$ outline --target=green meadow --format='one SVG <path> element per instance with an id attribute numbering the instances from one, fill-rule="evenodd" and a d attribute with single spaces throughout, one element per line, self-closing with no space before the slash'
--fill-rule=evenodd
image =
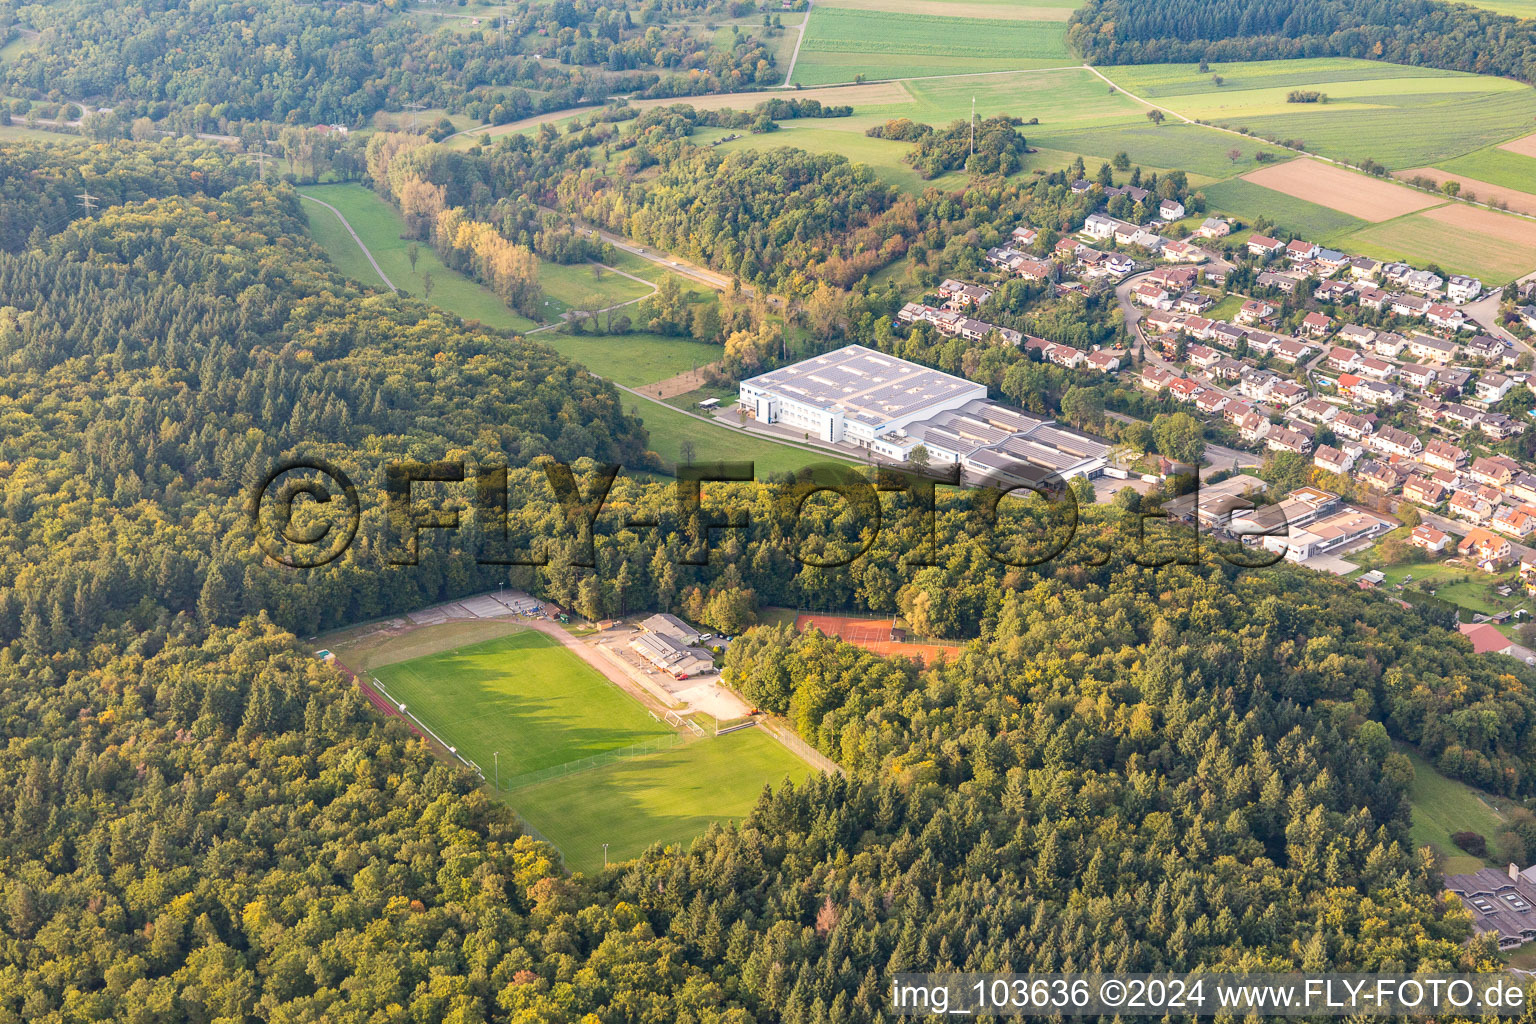
<path id="1" fill-rule="evenodd" d="M 418 260 L 414 272 L 408 259 L 409 240 L 404 237 L 406 226 L 398 211 L 380 196 L 360 184 L 305 186 L 300 193 L 329 203 L 344 215 L 395 286 L 417 297 L 424 297 L 426 274 L 433 279 L 432 302 L 468 320 L 477 320 L 493 327 L 521 331 L 535 326 L 533 322 L 509 309 L 497 295 L 479 283 L 443 265 L 429 244 L 417 243 Z M 383 283 L 344 227 L 326 207 L 305 203 L 313 237 L 345 274 L 365 284 L 383 288 Z"/>

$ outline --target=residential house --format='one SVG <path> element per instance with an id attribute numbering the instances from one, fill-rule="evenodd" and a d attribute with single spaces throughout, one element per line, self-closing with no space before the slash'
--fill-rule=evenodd
<path id="1" fill-rule="evenodd" d="M 1374 420 L 1366 416 L 1350 413 L 1336 415 L 1330 423 L 1330 427 L 1337 435 L 1358 441 L 1364 440 L 1374 432 L 1375 426 Z"/>
<path id="2" fill-rule="evenodd" d="M 1273 354 L 1277 359 L 1294 365 L 1312 352 L 1312 347 L 1294 339 L 1284 339 L 1274 347 Z"/>
<path id="3" fill-rule="evenodd" d="M 1310 393 L 1307 389 L 1291 381 L 1281 381 L 1271 387 L 1267 399 L 1282 408 L 1289 408 L 1307 399 Z"/>
<path id="4" fill-rule="evenodd" d="M 1186 402 L 1192 402 L 1205 390 L 1197 382 L 1190 378 L 1178 378 L 1169 382 L 1168 390 L 1175 399 Z"/>
<path id="5" fill-rule="evenodd" d="M 1285 248 L 1285 258 L 1289 260 L 1306 260 L 1314 258 L 1320 249 L 1316 244 L 1297 239 L 1288 243 Z"/>
<path id="6" fill-rule="evenodd" d="M 1349 473 L 1355 464 L 1356 458 L 1332 446 L 1324 445 L 1318 448 L 1314 456 L 1314 464 L 1317 468 L 1343 476 Z"/>
<path id="7" fill-rule="evenodd" d="M 1275 255 L 1285 249 L 1285 243 L 1268 236 L 1253 233 L 1248 239 L 1246 245 L 1250 254 L 1263 257 Z"/>
<path id="8" fill-rule="evenodd" d="M 1330 349 L 1325 360 L 1326 365 L 1330 369 L 1346 373 L 1353 372 L 1360 363 L 1361 356 L 1354 350 L 1336 346 Z"/>
<path id="9" fill-rule="evenodd" d="M 1264 435 L 1266 446 L 1271 450 L 1302 454 L 1311 448 L 1311 439 L 1299 431 L 1273 425 Z"/>
<path id="10" fill-rule="evenodd" d="M 1090 368 L 1106 373 L 1117 371 L 1121 364 L 1119 357 L 1105 350 L 1098 350 L 1088 354 L 1087 363 Z"/>
<path id="11" fill-rule="evenodd" d="M 1010 236 L 1013 242 L 1020 246 L 1025 247 L 1031 246 L 1038 238 L 1039 233 L 1036 229 L 1026 226 L 1018 226 L 1013 229 Z"/>
<path id="12" fill-rule="evenodd" d="M 1202 312 L 1214 305 L 1214 299 L 1198 291 L 1191 291 L 1183 292 L 1177 300 L 1175 305 L 1179 310 L 1190 313 L 1197 314 Z"/>
<path id="13" fill-rule="evenodd" d="M 1253 442 L 1262 438 L 1270 430 L 1272 425 L 1268 418 L 1263 416 L 1256 412 L 1249 411 L 1240 416 L 1236 423 L 1239 433 L 1243 440 Z"/>
<path id="14" fill-rule="evenodd" d="M 1259 286 L 1276 288 L 1286 294 L 1293 294 L 1296 288 L 1305 278 L 1293 272 L 1264 272 L 1259 274 L 1256 280 Z"/>
<path id="15" fill-rule="evenodd" d="M 1106 240 L 1114 238 L 1123 230 L 1129 233 L 1138 229 L 1134 226 L 1103 213 L 1096 213 L 1089 214 L 1085 220 L 1082 232 L 1095 239 Z"/>
<path id="16" fill-rule="evenodd" d="M 1426 319 L 1431 325 L 1450 330 L 1460 330 L 1475 326 L 1463 311 L 1453 306 L 1442 303 L 1437 303 L 1429 305 L 1425 312 Z"/>
<path id="17" fill-rule="evenodd" d="M 1327 303 L 1337 303 L 1342 301 L 1353 293 L 1353 285 L 1347 281 L 1336 279 L 1330 279 L 1324 281 L 1314 289 L 1313 296 L 1319 301 Z"/>
<path id="18" fill-rule="evenodd" d="M 1350 259 L 1349 264 L 1351 276 L 1359 280 L 1376 280 L 1382 265 L 1380 261 L 1364 256 L 1355 256 Z"/>
<path id="19" fill-rule="evenodd" d="M 1011 268 L 1019 277 L 1027 281 L 1044 282 L 1057 280 L 1059 275 L 1059 265 L 1051 261 L 1028 259 L 1021 259 Z"/>
<path id="20" fill-rule="evenodd" d="M 1310 336 L 1320 338 L 1326 336 L 1332 328 L 1333 319 L 1325 314 L 1318 312 L 1309 312 L 1303 319 L 1301 325 L 1304 332 Z"/>
<path id="21" fill-rule="evenodd" d="M 1165 389 L 1175 376 L 1157 367 L 1148 365 L 1143 367 L 1140 373 L 1139 382 L 1144 389 L 1155 392 Z"/>
<path id="22" fill-rule="evenodd" d="M 1203 282 L 1220 287 L 1225 287 L 1229 272 L 1227 268 L 1218 264 L 1211 264 L 1202 269 L 1201 275 Z"/>
<path id="23" fill-rule="evenodd" d="M 1253 324 L 1262 322 L 1274 316 L 1278 311 L 1278 307 L 1266 300 L 1260 299 L 1252 299 L 1244 302 L 1236 316 L 1237 324 Z"/>
<path id="24" fill-rule="evenodd" d="M 1536 506 L 1525 504 L 1517 506 L 1501 505 L 1495 509 L 1489 528 L 1517 539 L 1523 539 L 1536 529 Z"/>
<path id="25" fill-rule="evenodd" d="M 1436 369 L 1415 363 L 1409 363 L 1402 366 L 1399 371 L 1399 377 L 1406 384 L 1416 389 L 1423 389 L 1436 380 Z"/>
<path id="26" fill-rule="evenodd" d="M 1371 446 L 1386 454 L 1410 458 L 1415 456 L 1423 450 L 1423 446 L 1418 437 L 1398 428 L 1386 426 L 1375 432 L 1371 438 Z"/>
<path id="27" fill-rule="evenodd" d="M 1057 258 L 1068 261 L 1073 261 L 1077 260 L 1081 252 L 1088 247 L 1076 239 L 1069 237 L 1062 237 L 1055 245 L 1053 252 Z"/>
<path id="28" fill-rule="evenodd" d="M 1179 201 L 1172 199 L 1166 199 L 1159 202 L 1158 215 L 1161 220 L 1170 222 L 1179 220 L 1185 216 L 1185 207 Z"/>
<path id="29" fill-rule="evenodd" d="M 1227 348 L 1234 348 L 1247 337 L 1248 332 L 1243 328 L 1239 326 L 1218 321 L 1211 328 L 1211 340 L 1215 343 Z"/>
<path id="30" fill-rule="evenodd" d="M 1438 506 L 1444 497 L 1445 488 L 1430 478 L 1416 474 L 1409 477 L 1403 487 L 1403 496 L 1409 500 L 1430 507 Z"/>
<path id="31" fill-rule="evenodd" d="M 1459 491 L 1451 496 L 1447 506 L 1450 514 L 1477 524 L 1488 523 L 1493 511 L 1493 505 L 1475 494 Z"/>
<path id="32" fill-rule="evenodd" d="M 1458 470 L 1466 458 L 1466 452 L 1455 445 L 1440 439 L 1432 439 L 1425 445 L 1421 458 L 1425 464 L 1435 468 L 1453 471 Z"/>
<path id="33" fill-rule="evenodd" d="M 1209 319 L 1195 315 L 1190 315 L 1185 317 L 1183 324 L 1183 331 L 1189 337 L 1201 340 L 1210 340 L 1211 332 L 1215 322 Z"/>
<path id="34" fill-rule="evenodd" d="M 1327 423 L 1339 414 L 1339 410 L 1336 405 L 1321 398 L 1311 398 L 1299 404 L 1295 410 L 1296 415 L 1321 423 Z"/>
<path id="35" fill-rule="evenodd" d="M 1423 317 L 1433 304 L 1430 299 L 1399 293 L 1392 293 L 1385 304 L 1389 311 L 1400 316 Z"/>
<path id="36" fill-rule="evenodd" d="M 1382 332 L 1377 334 L 1371 343 L 1371 347 L 1375 354 L 1390 359 L 1398 358 L 1406 344 L 1406 339 L 1401 335 L 1394 332 Z"/>
<path id="37" fill-rule="evenodd" d="M 1338 339 L 1346 343 L 1355 345 L 1363 349 L 1369 348 L 1377 336 L 1377 332 L 1373 329 L 1362 325 L 1354 324 L 1344 324 L 1339 328 Z"/>
<path id="38" fill-rule="evenodd" d="M 1181 262 L 1194 263 L 1199 263 L 1209 258 L 1210 254 L 1204 250 L 1185 241 L 1172 240 L 1166 241 L 1162 247 L 1161 254 L 1164 258 Z"/>
<path id="39" fill-rule="evenodd" d="M 1475 393 L 1479 399 L 1490 404 L 1496 403 L 1503 399 L 1515 385 L 1513 379 L 1503 374 L 1495 372 L 1490 372 L 1482 375 L 1475 384 Z"/>
<path id="40" fill-rule="evenodd" d="M 1186 349 L 1186 360 L 1192 365 L 1202 369 L 1210 367 L 1220 360 L 1222 356 L 1220 352 L 1207 346 L 1196 344 L 1189 344 Z"/>
<path id="41" fill-rule="evenodd" d="M 988 288 L 952 279 L 946 279 L 939 287 L 938 293 L 943 298 L 949 301 L 952 306 L 957 308 L 977 306 L 986 302 L 992 296 L 992 291 Z"/>
<path id="42" fill-rule="evenodd" d="M 1195 403 L 1200 412 L 1214 414 L 1221 412 L 1230 403 L 1230 399 L 1220 391 L 1214 390 L 1207 390 L 1197 396 Z"/>
<path id="43" fill-rule="evenodd" d="M 1506 455 L 1481 456 L 1473 462 L 1470 471 L 1471 478 L 1476 482 L 1497 487 L 1501 487 L 1511 481 L 1522 472 L 1520 465 Z"/>
<path id="44" fill-rule="evenodd" d="M 1499 339 L 1486 335 L 1477 335 L 1463 345 L 1464 354 L 1468 359 L 1493 361 L 1502 359 L 1511 348 L 1507 343 Z"/>
<path id="45" fill-rule="evenodd" d="M 1512 549 L 1509 540 L 1481 527 L 1475 527 L 1469 531 L 1457 547 L 1458 553 L 1464 556 L 1473 558 L 1480 568 L 1488 572 L 1495 572 L 1510 560 Z"/>
<path id="46" fill-rule="evenodd" d="M 1389 361 L 1373 356 L 1362 357 L 1355 370 L 1356 373 L 1380 380 L 1384 380 L 1392 375 L 1396 369 L 1396 365 Z"/>
<path id="47" fill-rule="evenodd" d="M 1378 288 L 1368 286 L 1360 288 L 1357 294 L 1357 302 L 1361 307 L 1375 311 L 1381 311 L 1389 297 L 1387 292 Z"/>
<path id="48" fill-rule="evenodd" d="M 1494 412 L 1488 412 L 1483 414 L 1478 424 L 1478 429 L 1493 440 L 1503 440 L 1521 433 L 1525 430 L 1525 424 L 1515 420 L 1504 413 Z"/>
<path id="49" fill-rule="evenodd" d="M 1520 558 L 1519 577 L 1526 590 L 1527 594 L 1531 596 L 1536 596 L 1536 552 L 1528 552 Z"/>
<path id="50" fill-rule="evenodd" d="M 1355 478 L 1375 489 L 1387 493 L 1395 492 L 1402 483 L 1402 475 L 1398 469 L 1388 462 L 1376 460 L 1366 460 L 1359 465 L 1354 474 Z"/>
<path id="51" fill-rule="evenodd" d="M 1351 388 L 1351 399 L 1361 404 L 1378 407 L 1396 404 L 1404 398 L 1405 392 L 1400 388 L 1384 381 L 1372 380 L 1361 380 Z"/>
<path id="52" fill-rule="evenodd" d="M 1196 234 L 1209 239 L 1217 239 L 1225 237 L 1231 233 L 1231 223 L 1223 218 L 1213 217 L 1208 217 L 1202 223 L 1200 227 L 1196 230 Z"/>
<path id="53" fill-rule="evenodd" d="M 1150 282 L 1144 281 L 1136 286 L 1132 291 L 1132 298 L 1137 302 L 1155 309 L 1164 310 L 1170 310 L 1173 305 L 1172 299 L 1164 289 Z"/>
<path id="54" fill-rule="evenodd" d="M 1451 539 L 1449 535 L 1433 527 L 1422 524 L 1413 529 L 1409 538 L 1409 544 L 1437 555 L 1443 553 L 1450 545 Z"/>
<path id="55" fill-rule="evenodd" d="M 1402 286 L 1422 294 L 1429 294 L 1438 293 L 1445 283 L 1443 278 L 1427 270 L 1412 270 L 1408 273 L 1403 275 L 1398 279 L 1398 283 Z"/>
<path id="56" fill-rule="evenodd" d="M 1407 347 L 1412 357 L 1419 361 L 1446 363 L 1454 359 L 1458 351 L 1458 346 L 1451 342 L 1424 335 L 1416 335 L 1408 340 Z"/>

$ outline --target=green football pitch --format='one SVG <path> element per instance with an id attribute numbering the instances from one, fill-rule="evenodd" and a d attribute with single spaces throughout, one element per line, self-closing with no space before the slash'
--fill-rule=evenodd
<path id="1" fill-rule="evenodd" d="M 547 840 L 560 848 L 569 869 L 590 871 L 602 868 L 605 842 L 610 863 L 633 858 L 655 843 L 686 843 L 716 821 L 740 820 L 753 806 L 765 785 L 777 787 L 785 778 L 804 779 L 813 769 L 757 727 L 704 738 L 678 734 L 574 654 L 543 633 L 529 630 L 381 667 L 367 674 L 459 753 L 479 765 L 490 783 L 495 777 L 494 752 L 498 752 L 502 797 Z"/>
<path id="2" fill-rule="evenodd" d="M 508 800 L 521 816 L 561 849 L 570 870 L 595 871 L 603 866 L 605 842 L 610 863 L 633 858 L 655 843 L 686 844 L 716 821 L 741 820 L 755 804 L 765 785 L 777 788 L 787 777 L 799 783 L 813 770 L 760 728 L 750 728 L 718 737 L 701 738 L 674 749 L 619 760 L 607 765 L 510 792 Z"/>
<path id="3" fill-rule="evenodd" d="M 571 652 L 542 633 L 530 630 L 381 668 L 374 673 L 394 700 L 402 703 L 463 756 L 477 763 L 489 781 L 495 777 L 496 752 L 502 781 L 673 734 L 671 728 L 655 720 L 648 711 Z"/>

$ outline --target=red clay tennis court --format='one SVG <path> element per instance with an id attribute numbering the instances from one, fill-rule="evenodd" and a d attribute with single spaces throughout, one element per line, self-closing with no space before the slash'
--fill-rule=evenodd
<path id="1" fill-rule="evenodd" d="M 929 663 L 939 660 L 950 660 L 958 656 L 961 649 L 960 645 L 894 641 L 890 637 L 895 621 L 891 618 L 871 618 L 817 614 L 801 614 L 796 617 L 795 628 L 798 633 L 813 627 L 828 635 L 837 637 L 881 656 L 920 657 Z"/>

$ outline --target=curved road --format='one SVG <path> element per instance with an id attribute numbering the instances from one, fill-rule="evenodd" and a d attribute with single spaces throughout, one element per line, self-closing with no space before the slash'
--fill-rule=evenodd
<path id="1" fill-rule="evenodd" d="M 334 206 L 324 201 L 305 194 L 301 192 L 300 197 L 317 204 L 332 212 L 346 229 L 385 285 L 393 293 L 398 294 L 398 290 L 384 272 L 369 249 L 342 213 Z"/>

